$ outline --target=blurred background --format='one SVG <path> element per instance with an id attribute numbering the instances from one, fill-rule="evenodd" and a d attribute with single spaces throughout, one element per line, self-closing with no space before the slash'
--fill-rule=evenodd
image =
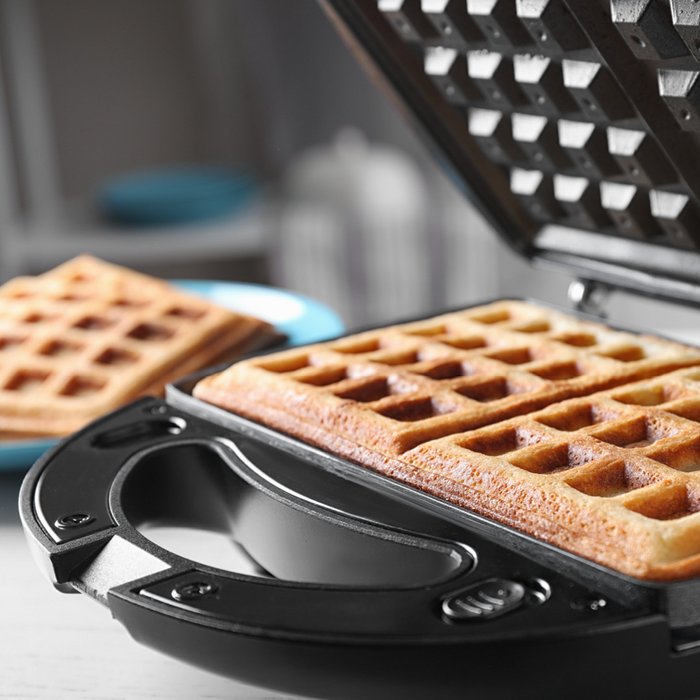
<path id="1" fill-rule="evenodd" d="M 565 304 L 566 274 L 534 271 L 499 244 L 486 223 L 445 178 L 414 133 L 362 71 L 314 0 L 0 0 L 0 282 L 18 274 L 41 272 L 83 251 L 161 276 L 249 281 L 286 287 L 312 296 L 334 307 L 350 327 L 505 295 L 532 296 Z M 646 306 L 640 316 L 649 323 Z"/>
<path id="2" fill-rule="evenodd" d="M 503 294 L 562 295 L 567 281 L 537 280 L 494 239 L 486 224 L 441 174 L 411 129 L 362 71 L 314 0 L 0 0 L 2 87 L 0 106 L 0 274 L 4 280 L 18 274 L 40 272 L 80 252 L 90 252 L 109 260 L 163 276 L 254 281 L 287 287 L 310 295 L 333 306 L 350 326 L 398 317 Z M 105 198 L 129 176 L 156 170 L 164 177 L 183 168 L 223 167 L 249 179 L 253 192 L 226 212 L 215 211 L 177 221 L 122 217 L 105 209 Z"/>

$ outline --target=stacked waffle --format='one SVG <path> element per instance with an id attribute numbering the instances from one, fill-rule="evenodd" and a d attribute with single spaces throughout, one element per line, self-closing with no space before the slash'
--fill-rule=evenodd
<path id="1" fill-rule="evenodd" d="M 596 561 L 641 578 L 672 579 L 700 574 L 700 479 L 692 473 L 700 468 L 700 373 L 700 351 L 655 337 L 617 332 L 601 324 L 582 321 L 526 303 L 506 301 L 241 362 L 197 384 L 195 395 L 436 495 Z"/>
<path id="2" fill-rule="evenodd" d="M 164 282 L 84 255 L 39 276 L 17 278 L 0 287 L 0 438 L 11 439 L 34 436 L 66 434 L 137 396 L 161 392 L 167 381 L 223 359 L 229 359 L 270 342 L 276 335 L 268 323 L 220 308 L 204 300 L 179 291 Z"/>

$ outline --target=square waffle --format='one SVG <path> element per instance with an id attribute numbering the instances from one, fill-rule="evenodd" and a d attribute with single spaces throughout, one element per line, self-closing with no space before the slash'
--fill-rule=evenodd
<path id="1" fill-rule="evenodd" d="M 69 434 L 91 420 L 140 395 L 161 392 L 166 382 L 212 363 L 260 347 L 277 336 L 269 324 L 254 318 L 232 312 L 177 290 L 163 281 L 83 255 L 39 276 L 15 278 L 0 287 L 0 439 Z"/>
<path id="2" fill-rule="evenodd" d="M 700 482 L 692 472 L 700 468 L 700 350 L 656 337 L 626 333 L 523 302 L 503 301 L 421 321 L 379 329 L 341 339 L 242 361 L 197 383 L 194 396 L 260 422 L 466 508 L 640 579 L 676 579 L 700 574 Z"/>

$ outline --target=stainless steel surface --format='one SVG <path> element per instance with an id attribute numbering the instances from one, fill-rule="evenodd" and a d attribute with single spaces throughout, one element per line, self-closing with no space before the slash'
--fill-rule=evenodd
<path id="1" fill-rule="evenodd" d="M 598 316 L 603 319 L 607 318 L 607 313 L 605 304 L 610 293 L 610 289 L 606 285 L 588 280 L 574 280 L 570 285 L 568 289 L 568 294 L 569 300 L 576 311 L 591 315 Z"/>

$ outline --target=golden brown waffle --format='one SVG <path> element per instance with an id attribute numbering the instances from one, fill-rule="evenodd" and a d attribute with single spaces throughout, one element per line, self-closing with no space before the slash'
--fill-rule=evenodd
<path id="1" fill-rule="evenodd" d="M 700 572 L 700 513 L 700 482 L 684 471 L 700 467 L 700 403 L 700 369 L 673 370 L 700 364 L 700 351 L 656 337 L 624 333 L 522 302 L 506 301 L 241 362 L 197 384 L 195 396 L 266 424 L 567 549 L 637 577 L 662 579 L 687 577 Z"/>
<path id="2" fill-rule="evenodd" d="M 181 292 L 162 281 L 83 255 L 39 276 L 17 278 L 0 287 L 0 438 L 9 439 L 41 435 L 64 435 L 139 395 L 161 392 L 167 380 L 213 363 L 220 358 L 260 347 L 276 335 L 266 322 L 220 308 L 202 299 Z"/>

